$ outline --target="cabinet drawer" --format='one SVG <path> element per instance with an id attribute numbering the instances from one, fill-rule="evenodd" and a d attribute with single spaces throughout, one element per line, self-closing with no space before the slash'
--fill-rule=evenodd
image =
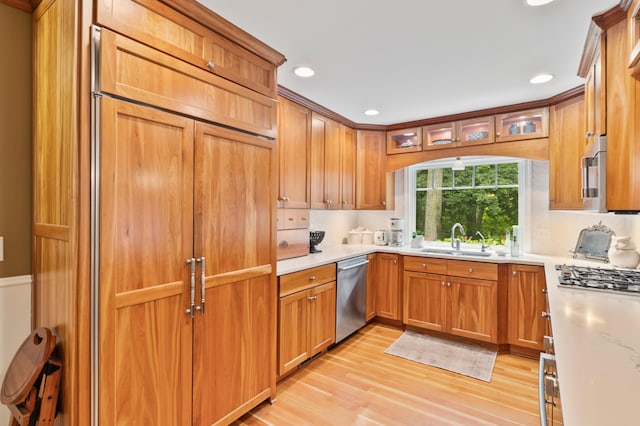
<path id="1" fill-rule="evenodd" d="M 174 58 L 169 55 L 107 30 L 101 30 L 99 89 L 105 92 L 220 124 L 274 138 L 276 137 L 276 120 L 277 108 L 275 100 L 264 95 L 260 94 Z"/>
<path id="2" fill-rule="evenodd" d="M 280 297 L 290 294 L 322 284 L 337 280 L 336 279 L 336 267 L 335 262 L 327 265 L 316 267 L 293 273 L 284 275 L 279 278 L 280 288 Z"/>
<path id="3" fill-rule="evenodd" d="M 280 54 L 272 54 L 273 58 L 266 60 L 243 47 L 159 1 L 153 0 L 97 0 L 97 23 L 105 26 L 143 43 L 157 48 L 194 65 L 209 73 L 215 74 L 271 97 L 276 96 L 276 66 L 269 61 L 281 61 Z M 218 16 L 208 11 L 200 16 L 215 20 Z M 222 30 L 222 25 L 231 26 L 219 19 L 216 30 Z M 263 51 L 264 56 L 266 49 L 260 42 L 254 41 Z M 236 29 L 238 36 L 242 32 Z"/>
<path id="4" fill-rule="evenodd" d="M 438 274 L 447 274 L 447 259 L 438 259 L 425 257 L 409 256 L 404 256 L 403 263 L 404 261 L 404 270 L 407 270 L 421 272 L 426 272 Z"/>
<path id="5" fill-rule="evenodd" d="M 464 261 L 449 260 L 447 266 L 447 274 L 451 276 L 464 277 L 491 280 L 497 280 L 498 272 L 497 264 L 480 262 Z"/>

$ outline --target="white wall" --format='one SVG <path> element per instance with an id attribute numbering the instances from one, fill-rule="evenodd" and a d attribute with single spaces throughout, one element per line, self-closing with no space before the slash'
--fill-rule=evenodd
<path id="1" fill-rule="evenodd" d="M 619 235 L 630 235 L 640 249 L 640 215 L 630 215 L 601 214 L 581 211 L 549 211 L 548 206 L 549 195 L 548 186 L 549 165 L 547 161 L 532 161 L 529 174 L 530 190 L 526 203 L 527 209 L 525 214 L 527 222 L 523 244 L 524 250 L 530 253 L 559 256 L 570 255 L 569 250 L 574 249 L 581 230 L 601 222 Z M 323 244 L 341 244 L 347 236 L 348 231 L 358 226 L 362 226 L 372 230 L 388 228 L 388 219 L 392 217 L 405 217 L 405 171 L 400 169 L 395 176 L 395 211 L 324 211 L 312 210 L 310 222 L 312 229 L 325 230 L 326 232 Z M 409 241 L 411 229 L 405 231 L 405 241 Z"/>
<path id="2" fill-rule="evenodd" d="M 4 376 L 9 365 L 14 355 L 19 347 L 31 331 L 31 276 L 17 276 L 19 277 L 0 278 L 0 383 L 4 380 Z M 0 424 L 8 424 L 9 416 L 9 411 L 4 405 L 0 405 Z"/>

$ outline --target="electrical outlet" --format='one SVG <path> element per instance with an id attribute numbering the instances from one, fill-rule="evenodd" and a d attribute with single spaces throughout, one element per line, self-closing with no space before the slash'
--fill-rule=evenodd
<path id="1" fill-rule="evenodd" d="M 0 261 L 4 261 L 4 237 L 0 236 Z"/>

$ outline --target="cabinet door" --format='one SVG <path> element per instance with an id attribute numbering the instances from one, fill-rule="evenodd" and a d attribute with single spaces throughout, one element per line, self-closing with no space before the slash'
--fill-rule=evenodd
<path id="1" fill-rule="evenodd" d="M 386 148 L 385 133 L 381 131 L 375 131 L 357 130 L 357 160 L 356 183 L 357 187 L 356 192 L 356 208 L 364 210 L 384 210 L 393 208 L 393 172 L 386 173 Z"/>
<path id="2" fill-rule="evenodd" d="M 377 315 L 384 318 L 396 320 L 402 320 L 401 313 L 400 296 L 398 255 L 385 253 L 378 253 L 376 261 L 376 301 Z"/>
<path id="3" fill-rule="evenodd" d="M 410 129 L 405 129 L 389 131 L 386 133 L 387 145 L 386 154 L 397 154 L 401 153 L 422 151 L 422 128 L 408 128 Z"/>
<path id="4" fill-rule="evenodd" d="M 581 181 L 582 177 L 581 164 L 581 159 L 583 155 L 585 107 L 582 96 L 551 107 L 551 131 L 549 141 L 549 209 L 578 210 L 583 210 L 583 203 L 581 195 Z"/>
<path id="5" fill-rule="evenodd" d="M 457 123 L 449 122 L 451 123 L 445 123 L 426 126 L 422 128 L 423 136 L 423 150 L 448 148 L 457 146 Z"/>
<path id="6" fill-rule="evenodd" d="M 104 97 L 101 101 L 100 135 L 99 290 L 99 351 L 100 424 L 150 424 L 159 425 L 192 424 L 191 410 L 192 390 L 192 319 L 184 312 L 189 305 L 189 270 L 185 261 L 193 256 L 193 121 L 183 117 Z"/>
<path id="7" fill-rule="evenodd" d="M 356 137 L 355 130 L 345 126 L 341 126 L 342 130 L 341 155 L 341 185 L 340 190 L 341 204 L 340 208 L 344 210 L 350 210 L 355 209 L 356 201 L 356 196 L 355 192 L 356 186 Z"/>
<path id="8" fill-rule="evenodd" d="M 443 332 L 445 331 L 446 311 L 446 303 L 447 277 L 438 275 L 408 271 L 404 271 L 404 296 L 403 323 L 409 325 Z"/>
<path id="9" fill-rule="evenodd" d="M 327 209 L 325 189 L 325 141 L 327 137 L 327 128 L 325 119 L 318 114 L 312 113 L 312 125 L 310 167 L 310 209 Z"/>
<path id="10" fill-rule="evenodd" d="M 489 116 L 487 117 L 480 117 L 461 121 L 458 125 L 458 129 L 457 146 L 466 146 L 482 144 L 487 144 L 495 142 L 495 121 L 494 116 Z"/>
<path id="11" fill-rule="evenodd" d="M 309 169 L 311 134 L 311 110 L 279 96 L 278 137 L 279 177 L 279 189 L 278 198 L 280 207 L 309 209 L 310 203 Z"/>
<path id="12" fill-rule="evenodd" d="M 450 277 L 449 300 L 449 333 L 487 342 L 497 343 L 497 281 L 476 280 L 454 277 Z"/>
<path id="13" fill-rule="evenodd" d="M 372 320 L 376 315 L 376 291 L 375 287 L 376 277 L 376 263 L 377 255 L 374 253 L 368 255 L 367 258 L 369 261 L 367 273 L 366 298 L 366 321 Z"/>
<path id="14" fill-rule="evenodd" d="M 503 142 L 541 138 L 548 137 L 549 133 L 548 116 L 548 108 L 540 108 L 531 110 L 502 114 L 496 116 L 496 142 Z"/>
<path id="15" fill-rule="evenodd" d="M 546 297 L 543 291 L 546 287 L 546 282 L 543 266 L 510 265 L 510 274 L 508 296 L 508 322 L 509 344 L 543 350 L 543 338 L 547 331 L 547 320 L 540 315 L 546 310 Z"/>
<path id="16" fill-rule="evenodd" d="M 196 128 L 195 173 L 195 257 L 205 257 L 205 266 L 199 264 L 198 275 L 204 275 L 204 283 L 197 279 L 196 301 L 199 306 L 204 298 L 206 310 L 196 312 L 194 336 L 194 424 L 228 423 L 235 419 L 249 401 L 259 401 L 270 397 L 275 389 L 275 377 L 277 289 L 274 273 L 275 210 L 277 161 L 274 142 L 210 125 L 198 124 Z M 205 286 L 205 295 L 201 294 L 201 285 Z"/>
<path id="17" fill-rule="evenodd" d="M 318 286 L 309 291 L 309 344 L 309 348 L 310 356 L 317 354 L 335 342 L 336 330 L 336 281 Z"/>
<path id="18" fill-rule="evenodd" d="M 279 347 L 278 374 L 282 375 L 296 367 L 312 355 L 309 351 L 310 342 L 309 337 L 309 305 L 310 291 L 303 291 L 280 298 L 279 306 Z"/>

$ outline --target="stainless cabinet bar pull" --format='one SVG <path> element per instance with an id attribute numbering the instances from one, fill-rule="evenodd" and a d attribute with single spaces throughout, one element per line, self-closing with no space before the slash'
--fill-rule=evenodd
<path id="1" fill-rule="evenodd" d="M 200 281 L 201 287 L 201 295 L 200 306 L 196 307 L 196 310 L 201 312 L 200 313 L 204 315 L 205 311 L 205 275 L 206 277 L 205 270 L 205 258 L 204 256 L 202 257 L 197 259 L 196 261 L 200 263 L 201 273 L 201 277 Z"/>
<path id="2" fill-rule="evenodd" d="M 195 267 L 195 259 L 190 257 L 186 262 L 190 267 L 190 307 L 185 310 L 186 314 L 191 316 L 193 319 L 195 315 L 195 272 L 196 274 Z"/>

